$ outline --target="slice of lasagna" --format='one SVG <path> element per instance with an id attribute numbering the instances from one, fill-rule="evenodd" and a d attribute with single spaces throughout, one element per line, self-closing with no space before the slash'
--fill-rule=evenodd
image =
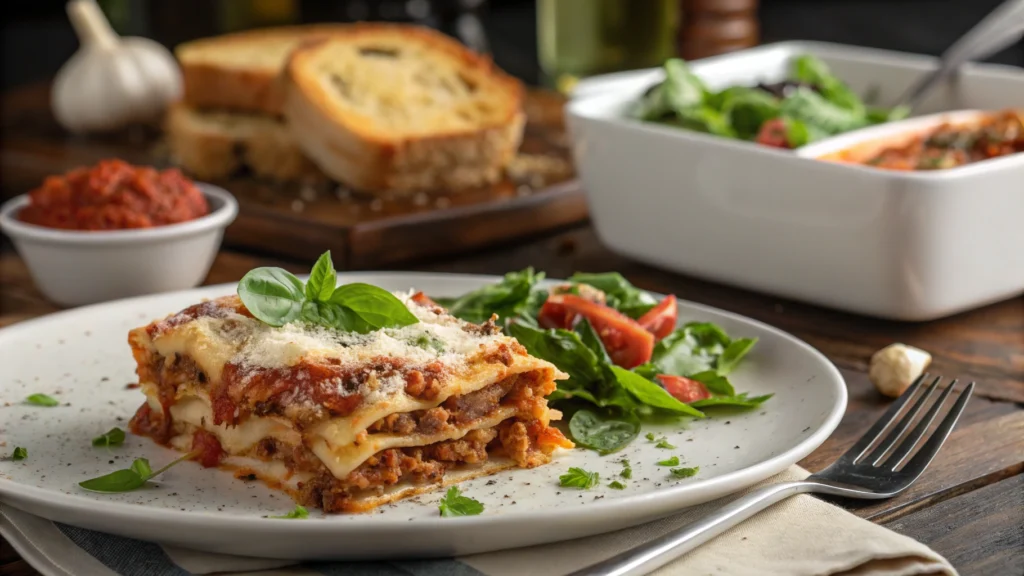
<path id="1" fill-rule="evenodd" d="M 413 325 L 361 334 L 302 324 L 272 327 L 252 317 L 237 295 L 204 302 L 130 332 L 129 337 L 145 402 L 131 421 L 131 430 L 194 456 L 203 465 L 231 469 L 237 477 L 253 475 L 291 495 L 298 503 L 332 512 L 363 511 L 431 488 L 514 467 L 533 467 L 548 462 L 556 448 L 573 446 L 551 423 L 561 415 L 548 407 L 545 397 L 555 389 L 555 379 L 565 377 L 550 363 L 530 356 L 518 342 L 504 335 L 490 322 L 480 326 L 456 319 L 426 299 L 397 294 L 420 321 Z"/>

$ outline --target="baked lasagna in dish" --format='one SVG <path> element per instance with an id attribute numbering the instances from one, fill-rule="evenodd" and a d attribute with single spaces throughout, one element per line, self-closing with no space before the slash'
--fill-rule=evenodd
<path id="1" fill-rule="evenodd" d="M 130 332 L 129 337 L 145 402 L 132 419 L 131 431 L 190 454 L 204 466 L 230 469 L 237 477 L 252 475 L 289 494 L 300 504 L 334 512 L 359 512 L 433 488 L 514 467 L 533 467 L 548 462 L 556 449 L 574 446 L 550 423 L 561 415 L 548 407 L 545 397 L 556 389 L 555 379 L 564 377 L 553 364 L 530 356 L 515 339 L 503 335 L 493 321 L 479 325 L 458 320 L 425 298 L 407 294 L 395 294 L 419 320 L 416 324 L 359 334 L 299 322 L 273 327 L 254 318 L 237 295 L 204 302 Z"/>

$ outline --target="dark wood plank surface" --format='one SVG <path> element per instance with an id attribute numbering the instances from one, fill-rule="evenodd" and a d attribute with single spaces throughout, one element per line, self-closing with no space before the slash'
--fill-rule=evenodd
<path id="1" fill-rule="evenodd" d="M 299 259 L 314 259 L 326 249 L 331 249 L 336 266 L 342 269 L 407 262 L 419 258 L 456 254 L 581 223 L 588 218 L 586 202 L 572 167 L 562 113 L 563 97 L 539 90 L 529 90 L 525 107 L 528 119 L 519 155 L 505 178 L 492 186 L 449 193 L 419 194 L 404 197 L 363 195 L 322 179 L 302 182 L 274 183 L 242 175 L 214 183 L 230 191 L 239 201 L 239 217 L 226 233 L 227 246 Z M 48 84 L 30 86 L 8 93 L 0 101 L 0 198 L 24 193 L 39 185 L 45 177 L 115 157 L 137 164 L 170 166 L 165 147 L 156 128 L 138 128 L 111 135 L 86 137 L 70 136 L 58 128 L 50 112 Z"/>
<path id="2" fill-rule="evenodd" d="M 671 274 L 625 260 L 601 247 L 591 227 L 583 226 L 522 243 L 453 259 L 425 261 L 404 268 L 428 271 L 497 274 L 531 265 L 555 277 L 564 277 L 577 270 L 619 270 L 637 285 L 743 314 L 773 324 L 810 342 L 839 366 L 850 391 L 849 407 L 838 429 L 826 443 L 799 464 L 810 470 L 819 470 L 848 448 L 889 405 L 867 380 L 866 369 L 871 352 L 895 340 L 923 347 L 934 355 L 934 372 L 977 382 L 977 392 L 945 447 L 920 480 L 899 498 L 871 503 L 836 501 L 859 516 L 882 523 L 919 540 L 951 559 L 961 574 L 1009 574 L 1024 561 L 1024 550 L 1020 546 L 1020 507 L 1013 507 L 1024 469 L 1024 345 L 1024 301 L 1018 298 L 943 320 L 924 324 L 887 322 L 850 315 Z M 22 261 L 10 250 L 0 253 L 0 327 L 57 310 L 35 290 Z M 215 262 L 206 283 L 237 281 L 247 270 L 260 265 L 279 265 L 299 273 L 307 270 L 310 263 L 223 250 Z M 958 538 L 937 527 L 942 521 Z"/>

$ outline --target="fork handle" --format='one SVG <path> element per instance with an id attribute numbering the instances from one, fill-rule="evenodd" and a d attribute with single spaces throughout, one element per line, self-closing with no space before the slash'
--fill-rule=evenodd
<path id="1" fill-rule="evenodd" d="M 755 490 L 701 519 L 630 550 L 570 574 L 569 576 L 637 576 L 645 575 L 690 551 L 773 504 L 794 495 L 813 491 L 821 487 L 817 482 L 797 481 L 769 485 Z"/>

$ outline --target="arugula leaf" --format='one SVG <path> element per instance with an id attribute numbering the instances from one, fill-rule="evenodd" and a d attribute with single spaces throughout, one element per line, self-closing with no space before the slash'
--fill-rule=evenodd
<path id="1" fill-rule="evenodd" d="M 754 408 L 771 398 L 774 394 L 770 394 L 754 397 L 748 397 L 746 393 L 729 396 L 715 396 L 690 403 L 690 405 L 696 408 L 708 408 L 722 406 L 730 406 L 740 408 Z"/>
<path id="2" fill-rule="evenodd" d="M 571 384 L 581 385 L 599 381 L 602 377 L 599 358 L 582 340 L 579 334 L 561 329 L 541 330 L 517 323 L 511 323 L 506 328 L 507 332 L 526 348 L 531 355 L 550 361 L 570 376 Z"/>
<path id="3" fill-rule="evenodd" d="M 657 304 L 657 300 L 648 293 L 635 287 L 619 273 L 615 272 L 608 273 L 576 273 L 569 278 L 569 282 L 589 285 L 600 290 L 605 293 L 607 305 L 633 318 L 638 318 Z"/>
<path id="4" fill-rule="evenodd" d="M 867 125 L 867 121 L 863 113 L 859 113 L 836 105 L 807 87 L 798 87 L 796 91 L 782 102 L 780 114 L 800 120 L 819 129 L 828 134 L 836 134 L 859 128 Z"/>
<path id="5" fill-rule="evenodd" d="M 614 374 L 619 384 L 640 401 L 650 406 L 679 414 L 687 415 L 703 419 L 704 414 L 688 405 L 677 400 L 655 383 L 637 374 L 617 366 L 610 366 L 611 370 Z"/>
<path id="6" fill-rule="evenodd" d="M 277 519 L 308 519 L 309 514 L 307 509 L 300 505 L 296 505 L 294 509 L 288 513 L 284 515 L 274 516 L 268 516 L 268 518 Z"/>
<path id="7" fill-rule="evenodd" d="M 418 323 L 418 318 L 393 294 L 379 287 L 363 283 L 350 283 L 336 288 L 331 295 L 329 303 L 340 307 L 341 324 L 340 328 L 363 333 L 385 328 L 397 328 Z"/>
<path id="8" fill-rule="evenodd" d="M 47 407 L 59 406 L 59 401 L 48 395 L 39 393 L 38 393 L 27 396 L 25 402 L 32 405 Z"/>
<path id="9" fill-rule="evenodd" d="M 572 417 L 569 424 L 570 433 L 575 443 L 599 452 L 602 456 L 620 450 L 631 442 L 639 434 L 640 424 L 636 419 L 620 419 L 603 417 L 589 410 L 580 409 Z"/>
<path id="10" fill-rule="evenodd" d="M 119 428 L 115 427 L 107 432 L 93 439 L 91 444 L 95 447 L 109 447 L 123 444 L 125 437 L 124 431 Z"/>
<path id="11" fill-rule="evenodd" d="M 678 113 L 703 104 L 708 91 L 702 80 L 694 74 L 684 60 L 677 58 L 670 58 L 664 63 L 665 79 L 661 87 L 662 95 L 668 107 Z"/>
<path id="12" fill-rule="evenodd" d="M 570 487 L 582 489 L 589 489 L 599 483 L 599 474 L 595 472 L 592 473 L 578 467 L 571 467 L 567 473 L 559 476 L 560 486 L 565 487 Z"/>
<path id="13" fill-rule="evenodd" d="M 440 500 L 439 507 L 440 515 L 443 517 L 465 516 L 478 515 L 484 510 L 483 504 L 476 500 L 462 495 L 460 491 L 456 486 L 452 486 L 448 490 L 445 496 Z"/>
<path id="14" fill-rule="evenodd" d="M 11 459 L 14 461 L 20 461 L 26 459 L 28 454 L 26 448 L 22 447 L 15 447 L 12 454 Z"/>
<path id="15" fill-rule="evenodd" d="M 272 267 L 262 267 L 249 271 L 238 284 L 237 293 L 248 311 L 256 318 L 268 325 L 278 327 L 297 319 L 302 312 L 305 299 L 305 292 L 303 282 L 292 274 L 280 268 Z"/>
<path id="16" fill-rule="evenodd" d="M 663 460 L 657 462 L 657 465 L 662 466 L 678 466 L 679 462 L 678 456 L 673 456 L 673 457 Z"/>
<path id="17" fill-rule="evenodd" d="M 722 376 L 728 375 L 732 371 L 757 342 L 757 338 L 743 338 L 732 341 L 717 359 L 716 368 L 718 374 Z"/>
<path id="18" fill-rule="evenodd" d="M 612 481 L 608 486 L 613 489 L 620 490 L 621 490 L 625 489 L 625 485 L 618 481 Z"/>
<path id="19" fill-rule="evenodd" d="M 497 314 L 503 322 L 514 317 L 531 304 L 532 289 L 544 277 L 544 273 L 535 273 L 532 266 L 523 270 L 506 274 L 501 282 L 487 285 L 466 294 L 445 304 L 451 314 L 466 321 L 479 324 L 487 321 L 493 314 Z"/>
<path id="20" fill-rule="evenodd" d="M 693 467 L 691 468 L 675 468 L 670 470 L 671 475 L 676 478 L 686 478 L 694 476 L 699 472 L 699 467 Z"/>
<path id="21" fill-rule="evenodd" d="M 337 282 L 336 274 L 329 250 L 320 256 L 314 266 L 306 283 L 305 290 L 306 300 L 313 301 L 327 302 L 335 289 Z"/>

